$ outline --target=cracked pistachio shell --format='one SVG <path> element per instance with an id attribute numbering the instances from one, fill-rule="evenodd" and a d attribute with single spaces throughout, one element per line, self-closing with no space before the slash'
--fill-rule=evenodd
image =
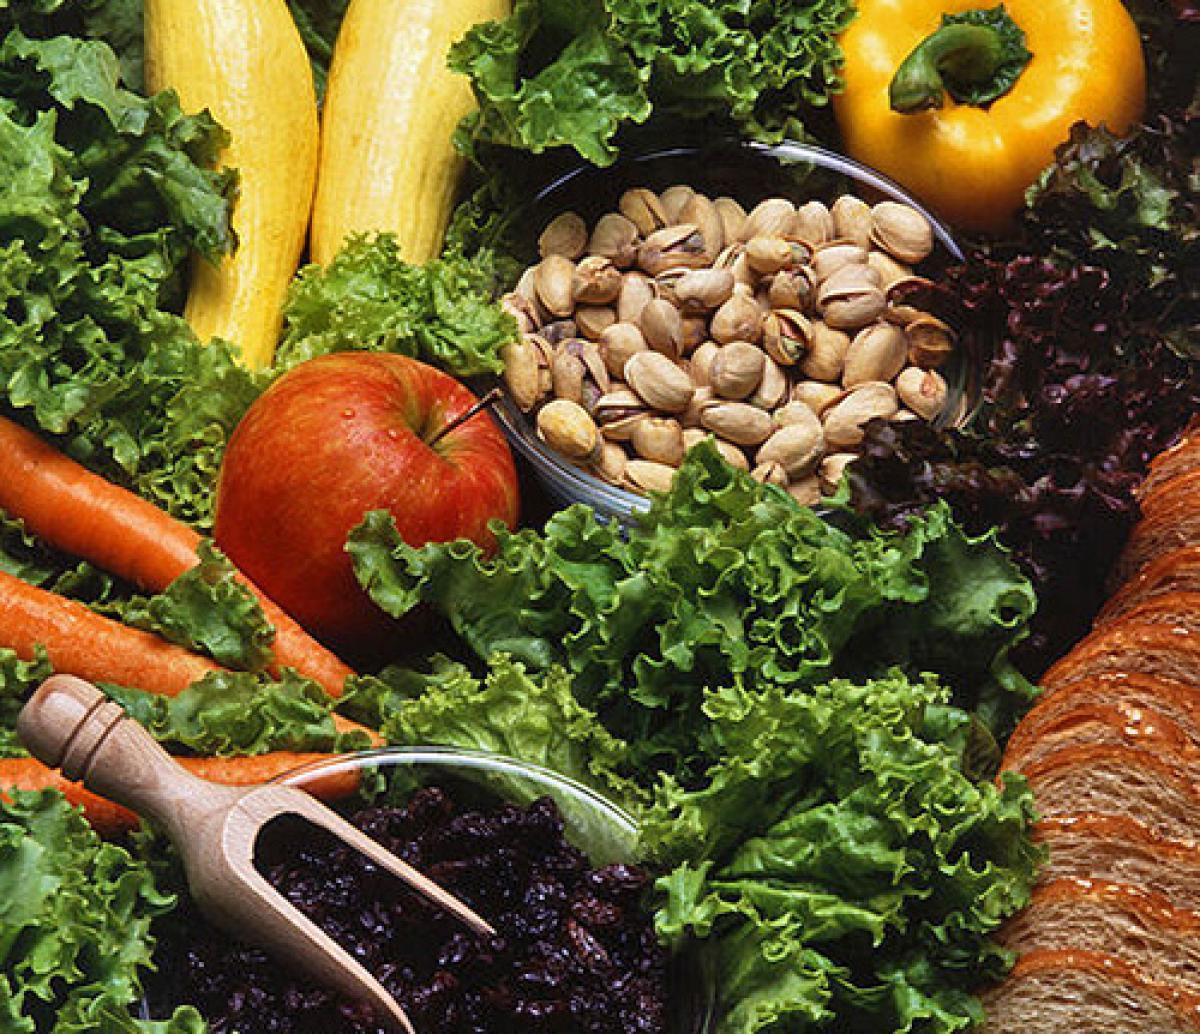
<path id="1" fill-rule="evenodd" d="M 868 255 L 868 265 L 875 269 L 881 276 L 881 285 L 886 292 L 895 284 L 908 279 L 913 276 L 911 268 L 899 262 L 885 252 L 877 250 L 871 250 Z"/>
<path id="2" fill-rule="evenodd" d="M 677 364 L 663 354 L 653 351 L 639 352 L 631 357 L 624 368 L 625 379 L 636 394 L 652 408 L 669 413 L 683 412 L 692 399 L 695 389 L 691 379 Z"/>
<path id="3" fill-rule="evenodd" d="M 800 506 L 816 506 L 821 500 L 821 485 L 818 479 L 814 474 L 788 484 L 786 491 Z"/>
<path id="4" fill-rule="evenodd" d="M 910 410 L 926 421 L 931 421 L 937 418 L 945 408 L 947 397 L 947 386 L 943 377 L 934 370 L 925 370 L 914 366 L 906 369 L 896 378 L 896 390 L 901 402 Z"/>
<path id="5" fill-rule="evenodd" d="M 955 335 L 951 328 L 941 320 L 926 314 L 922 314 L 907 324 L 908 358 L 913 365 L 926 369 L 933 369 L 941 366 L 953 352 L 955 348 Z"/>
<path id="6" fill-rule="evenodd" d="M 577 308 L 574 317 L 580 334 L 593 341 L 597 341 L 605 330 L 616 322 L 616 311 L 612 306 L 592 305 L 582 305 Z"/>
<path id="7" fill-rule="evenodd" d="M 588 241 L 587 249 L 592 255 L 609 259 L 616 266 L 623 269 L 632 265 L 637 260 L 639 235 L 637 226 L 624 216 L 618 213 L 607 213 L 599 219 Z"/>
<path id="8" fill-rule="evenodd" d="M 815 302 L 816 282 L 815 274 L 808 265 L 792 269 L 783 269 L 776 273 L 770 280 L 767 297 L 770 307 L 774 309 L 790 309 L 804 312 L 811 311 Z"/>
<path id="9" fill-rule="evenodd" d="M 835 236 L 852 242 L 865 250 L 871 247 L 872 207 L 858 197 L 849 194 L 838 197 L 831 207 Z"/>
<path id="10" fill-rule="evenodd" d="M 539 353 L 536 346 L 526 338 L 523 337 L 504 346 L 501 351 L 501 357 L 504 364 L 503 380 L 510 395 L 520 410 L 528 412 L 537 402 L 541 394 L 540 388 Z"/>
<path id="11" fill-rule="evenodd" d="M 711 366 L 721 347 L 715 342 L 709 340 L 701 343 L 691 355 L 690 372 L 694 384 L 698 387 L 711 385 Z"/>
<path id="12" fill-rule="evenodd" d="M 901 262 L 915 265 L 930 255 L 933 249 L 933 234 L 931 226 L 927 218 L 911 206 L 891 201 L 884 201 L 875 205 L 872 213 L 871 242 Z"/>
<path id="13" fill-rule="evenodd" d="M 683 328 L 681 315 L 678 309 L 667 300 L 661 298 L 650 301 L 644 308 L 639 322 L 642 333 L 650 348 L 672 359 L 678 359 L 682 351 Z"/>
<path id="14" fill-rule="evenodd" d="M 708 379 L 715 393 L 725 399 L 742 400 L 751 395 L 758 386 L 762 378 L 765 361 L 764 351 L 746 342 L 732 342 L 719 349 L 711 361 L 708 373 Z"/>
<path id="15" fill-rule="evenodd" d="M 651 417 L 637 424 L 631 435 L 630 444 L 640 458 L 678 467 L 684 455 L 683 430 L 679 422 L 671 418 Z"/>
<path id="16" fill-rule="evenodd" d="M 676 301 L 684 312 L 693 315 L 707 312 L 716 309 L 729 299 L 733 293 L 734 283 L 733 273 L 728 269 L 709 268 L 705 269 L 684 271 L 675 281 L 673 287 Z"/>
<path id="17" fill-rule="evenodd" d="M 615 485 L 622 485 L 623 478 L 628 456 L 623 446 L 614 442 L 603 441 L 593 461 L 593 468 L 596 474 L 608 483 Z"/>
<path id="18" fill-rule="evenodd" d="M 759 445 L 771 435 L 775 427 L 769 413 L 748 403 L 715 400 L 702 409 L 701 416 L 701 426 L 738 445 L 747 446 Z"/>
<path id="19" fill-rule="evenodd" d="M 856 453 L 840 452 L 826 455 L 821 462 L 818 469 L 818 476 L 821 489 L 827 494 L 833 494 L 837 490 L 847 466 L 859 457 Z"/>
<path id="20" fill-rule="evenodd" d="M 534 303 L 520 294 L 514 291 L 503 296 L 500 301 L 500 308 L 516 320 L 519 332 L 523 334 L 533 333 L 541 324 L 541 319 Z"/>
<path id="21" fill-rule="evenodd" d="M 562 255 L 550 254 L 535 267 L 534 284 L 538 300 L 551 315 L 564 318 L 571 315 L 574 309 L 573 283 L 575 266 L 571 260 Z"/>
<path id="22" fill-rule="evenodd" d="M 776 430 L 760 447 L 756 456 L 756 463 L 776 462 L 780 464 L 787 473 L 789 480 L 801 478 L 813 472 L 824 451 L 825 445 L 823 429 L 819 420 L 810 412 L 811 419 L 789 424 Z"/>
<path id="23" fill-rule="evenodd" d="M 631 459 L 626 464 L 623 478 L 625 487 L 641 493 L 650 492 L 667 493 L 670 489 L 677 468 L 658 462 L 641 459 Z"/>
<path id="24" fill-rule="evenodd" d="M 574 261 L 583 255 L 588 243 L 588 233 L 586 223 L 577 213 L 569 211 L 556 216 L 544 229 L 538 239 L 539 254 L 543 258 L 553 255 L 560 255 Z"/>
<path id="25" fill-rule="evenodd" d="M 641 272 L 629 272 L 624 274 L 617 302 L 618 322 L 638 324 L 643 309 L 655 296 L 655 289 L 652 280 Z"/>
<path id="26" fill-rule="evenodd" d="M 769 461 L 757 465 L 751 472 L 751 477 L 756 481 L 766 484 L 771 484 L 781 487 L 786 487 L 788 483 L 787 472 L 779 462 Z"/>
<path id="27" fill-rule="evenodd" d="M 775 414 L 777 421 L 783 423 L 780 414 L 792 406 L 803 405 L 820 417 L 827 409 L 845 396 L 845 391 L 837 385 L 814 380 L 803 380 L 793 385 L 791 392 L 791 402 Z"/>
<path id="28" fill-rule="evenodd" d="M 696 224 L 679 224 L 654 232 L 643 241 L 638 251 L 638 266 L 652 277 L 677 268 L 689 268 L 698 269 L 707 267 L 711 261 L 705 250 L 705 242 Z"/>
<path id="29" fill-rule="evenodd" d="M 827 445 L 835 450 L 843 450 L 860 444 L 863 439 L 863 426 L 872 418 L 890 419 L 897 411 L 899 407 L 897 395 L 892 385 L 879 382 L 867 382 L 854 388 L 839 402 L 829 408 L 822 417 Z"/>
<path id="30" fill-rule="evenodd" d="M 781 237 L 756 236 L 746 243 L 745 252 L 748 264 L 753 271 L 760 275 L 770 275 L 793 264 L 797 254 L 792 243 Z"/>
<path id="31" fill-rule="evenodd" d="M 564 348 L 556 353 L 551 363 L 552 389 L 555 396 L 560 399 L 565 399 L 582 404 L 583 398 L 583 385 L 587 370 L 581 357 Z"/>
<path id="32" fill-rule="evenodd" d="M 753 297 L 740 290 L 735 290 L 731 297 L 715 312 L 710 325 L 710 332 L 713 339 L 722 344 L 738 341 L 754 343 L 758 341 L 762 333 L 763 313 Z"/>
<path id="33" fill-rule="evenodd" d="M 742 205 L 734 199 L 726 196 L 715 199 L 713 203 L 722 221 L 725 242 L 732 242 L 739 239 L 747 217 L 747 213 Z"/>
<path id="34" fill-rule="evenodd" d="M 822 321 L 813 321 L 812 326 L 812 336 L 809 350 L 799 365 L 799 369 L 805 376 L 819 381 L 831 382 L 840 382 L 845 360 L 845 356 L 850 344 L 850 336 L 843 331 L 830 327 Z"/>
<path id="35" fill-rule="evenodd" d="M 763 327 L 763 347 L 771 358 L 782 366 L 791 366 L 802 360 L 808 353 L 812 345 L 814 331 L 812 322 L 799 311 L 786 309 L 771 312 L 766 316 Z"/>
<path id="36" fill-rule="evenodd" d="M 696 195 L 696 191 L 691 186 L 684 184 L 675 184 L 665 189 L 660 196 L 660 202 L 670 222 L 680 222 L 684 221 L 683 213 L 686 206 Z"/>
<path id="37" fill-rule="evenodd" d="M 574 269 L 572 287 L 574 299 L 577 303 L 605 305 L 616 300 L 620 292 L 623 280 L 622 274 L 609 258 L 598 255 L 591 255 L 581 260 Z"/>
<path id="38" fill-rule="evenodd" d="M 836 237 L 833 218 L 828 207 L 823 202 L 813 200 L 798 207 L 791 226 L 790 234 L 814 247 Z"/>
<path id="39" fill-rule="evenodd" d="M 715 397 L 715 393 L 710 386 L 701 386 L 696 388 L 692 399 L 687 407 L 679 416 L 680 423 L 686 429 L 700 427 L 701 415 L 706 405 Z"/>
<path id="40" fill-rule="evenodd" d="M 647 188 L 633 188 L 624 192 L 619 201 L 618 206 L 620 214 L 633 223 L 640 235 L 646 237 L 658 230 L 667 226 L 669 221 L 667 214 L 657 194 Z"/>
<path id="41" fill-rule="evenodd" d="M 836 329 L 856 330 L 873 322 L 882 315 L 886 307 L 886 298 L 879 284 L 879 274 L 864 263 L 847 265 L 840 268 L 823 281 L 818 291 L 817 305 L 826 324 Z"/>
<path id="42" fill-rule="evenodd" d="M 891 381 L 907 365 L 908 343 L 904 330 L 892 324 L 881 322 L 864 328 L 855 335 L 846 352 L 842 381 L 844 387 L 849 388 L 868 381 Z"/>
<path id="43" fill-rule="evenodd" d="M 703 194 L 694 193 L 681 207 L 678 217 L 679 221 L 696 225 L 705 243 L 705 250 L 710 262 L 715 260 L 725 246 L 724 226 L 719 213 L 712 201 Z"/>
<path id="44" fill-rule="evenodd" d="M 591 459 L 600 444 L 598 429 L 590 415 L 577 403 L 564 399 L 556 399 L 546 404 L 538 413 L 536 423 L 539 434 L 550 448 L 573 461 L 586 461 Z"/>
<path id="45" fill-rule="evenodd" d="M 810 264 L 816 275 L 819 284 L 822 284 L 846 265 L 866 265 L 868 261 L 867 251 L 855 243 L 839 240 L 834 240 L 821 245 L 814 250 Z"/>
<path id="46" fill-rule="evenodd" d="M 750 212 L 741 229 L 739 239 L 745 242 L 758 236 L 783 237 L 792 231 L 796 209 L 792 202 L 783 198 L 770 198 L 762 201 Z"/>
<path id="47" fill-rule="evenodd" d="M 609 373 L 614 377 L 623 377 L 625 365 L 632 355 L 647 350 L 648 346 L 640 329 L 637 325 L 627 322 L 616 322 L 604 329 L 599 338 L 600 354 Z"/>
<path id="48" fill-rule="evenodd" d="M 788 396 L 789 382 L 783 367 L 774 361 L 769 355 L 765 357 L 762 379 L 754 392 L 747 401 L 752 405 L 767 411 L 772 411 L 782 404 Z"/>

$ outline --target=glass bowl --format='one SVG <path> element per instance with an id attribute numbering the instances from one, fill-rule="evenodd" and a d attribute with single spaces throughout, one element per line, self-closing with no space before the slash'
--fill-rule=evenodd
<path id="1" fill-rule="evenodd" d="M 450 790 L 456 798 L 474 805 L 504 802 L 526 805 L 539 798 L 551 797 L 562 814 L 567 839 L 586 854 L 593 866 L 640 861 L 637 826 L 631 815 L 584 784 L 544 767 L 492 753 L 443 747 L 404 747 L 359 752 L 301 766 L 274 781 L 308 790 L 330 780 L 340 785 L 348 775 L 356 775 L 360 787 L 383 784 L 405 796 L 423 785 L 436 784 Z M 674 961 L 670 978 L 672 998 L 677 1007 L 669 1034 L 709 1034 L 715 1020 L 715 984 L 708 962 L 697 953 L 685 953 Z M 353 798 L 333 804 L 341 811 L 353 805 Z"/>
<path id="2" fill-rule="evenodd" d="M 706 144 L 661 148 L 625 157 L 607 169 L 583 164 L 550 181 L 498 232 L 507 250 L 528 266 L 538 261 L 537 236 L 558 213 L 575 211 L 591 224 L 606 212 L 615 211 L 622 192 L 639 185 L 658 191 L 676 183 L 685 183 L 710 197 L 732 196 L 748 210 L 765 198 L 779 195 L 801 203 L 813 199 L 829 201 L 841 193 L 854 193 L 870 203 L 889 199 L 915 207 L 930 221 L 935 237 L 935 253 L 921 265 L 921 273 L 935 275 L 939 266 L 963 260 L 963 253 L 948 228 L 898 185 L 875 171 L 836 153 L 813 146 L 791 142 L 770 146 L 748 142 L 720 140 Z M 505 393 L 493 410 L 516 452 L 528 462 L 552 503 L 563 507 L 580 501 L 593 507 L 601 517 L 627 522 L 650 506 L 648 498 L 610 484 L 574 465 L 546 446 L 526 417 Z M 967 341 L 939 371 L 947 380 L 948 398 L 938 423 L 963 422 L 978 395 L 976 378 L 979 366 Z"/>

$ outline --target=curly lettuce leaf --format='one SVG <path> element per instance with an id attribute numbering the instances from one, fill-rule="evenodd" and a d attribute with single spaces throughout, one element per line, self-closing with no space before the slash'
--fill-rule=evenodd
<path id="1" fill-rule="evenodd" d="M 751 5 L 740 0 L 518 0 L 509 19 L 477 25 L 450 51 L 450 66 L 470 78 L 480 108 L 463 121 L 456 140 L 468 154 L 481 144 L 506 146 L 538 154 L 555 147 L 571 147 L 593 164 L 608 165 L 618 156 L 617 132 L 656 115 L 695 120 L 715 118 L 733 124 L 743 135 L 772 140 L 803 133 L 801 119 L 813 108 L 823 106 L 840 86 L 841 51 L 836 38 L 854 16 L 849 0 L 769 0 Z"/>
<path id="2" fill-rule="evenodd" d="M 27 756 L 27 752 L 16 734 L 16 720 L 23 703 L 42 681 L 53 673 L 45 651 L 39 646 L 31 659 L 23 660 L 12 650 L 0 647 L 0 758 Z"/>
<path id="3" fill-rule="evenodd" d="M 122 1030 L 120 1016 L 126 1016 L 141 996 L 140 971 L 150 965 L 153 943 L 150 933 L 151 919 L 172 907 L 173 899 L 159 891 L 149 870 L 120 846 L 103 842 L 82 817 L 56 793 L 16 793 L 0 806 L 0 1023 L 11 1034 L 34 1034 L 40 1030 L 63 1034 L 96 1030 L 95 1017 L 109 1017 L 99 1029 Z M 197 1031 L 195 1020 L 158 1028 L 163 1031 Z"/>
<path id="4" fill-rule="evenodd" d="M 634 765 L 651 764 L 682 772 L 702 761 L 694 733 L 705 688 L 736 679 L 793 686 L 814 685 L 842 673 L 866 678 L 907 660 L 915 670 L 929 657 L 954 656 L 954 689 L 969 707 L 999 685 L 1005 691 L 1029 691 L 1004 658 L 1007 648 L 1021 637 L 1034 602 L 1028 586 L 992 538 L 967 539 L 937 506 L 908 535 L 883 535 L 868 529 L 844 531 L 723 463 L 711 448 L 692 451 L 668 496 L 660 498 L 628 537 L 581 506 L 556 513 L 540 531 L 498 531 L 498 550 L 489 558 L 465 541 L 412 548 L 400 540 L 387 514 L 372 514 L 351 534 L 347 547 L 362 585 L 381 608 L 397 617 L 426 602 L 440 610 L 469 648 L 481 659 L 506 652 L 538 672 L 558 663 L 572 674 L 578 696 L 631 750 Z"/>
<path id="5" fill-rule="evenodd" d="M 898 675 L 857 685 L 838 680 L 807 691 L 724 689 L 707 694 L 705 709 L 725 752 L 694 789 L 664 778 L 641 825 L 644 850 L 676 868 L 660 880 L 659 932 L 671 942 L 698 936 L 715 953 L 732 1009 L 720 1023 L 721 1034 L 798 1029 L 955 1031 L 966 1029 L 983 1017 L 969 990 L 982 979 L 1002 973 L 1010 958 L 987 939 L 1003 920 L 1027 902 L 1041 856 L 1026 834 L 1033 817 L 1033 798 L 1022 780 L 1008 774 L 1001 784 L 975 781 L 964 771 L 961 745 L 970 716 L 948 704 L 950 693 L 931 678 L 913 682 Z"/>
<path id="6" fill-rule="evenodd" d="M 402 261 L 394 234 L 360 235 L 349 240 L 328 267 L 305 266 L 293 284 L 284 310 L 284 330 L 276 361 L 276 369 L 286 369 L 313 357 L 346 350 L 393 352 L 424 360 L 462 377 L 501 371 L 500 349 L 516 337 L 516 322 L 491 301 L 490 272 L 469 260 L 453 256 L 417 267 Z"/>
<path id="7" fill-rule="evenodd" d="M 199 563 L 173 581 L 162 593 L 149 597 L 136 597 L 114 609 L 124 623 L 153 632 L 174 643 L 208 655 L 224 666 L 245 671 L 261 671 L 271 662 L 275 631 L 267 620 L 256 597 L 238 578 L 236 568 L 209 540 L 202 540 L 199 550 Z"/>

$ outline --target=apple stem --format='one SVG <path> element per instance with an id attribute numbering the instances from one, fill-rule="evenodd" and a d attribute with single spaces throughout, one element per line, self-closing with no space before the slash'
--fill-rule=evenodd
<path id="1" fill-rule="evenodd" d="M 501 389 L 497 387 L 488 392 L 485 396 L 468 409 L 441 428 L 437 433 L 427 444 L 431 448 L 446 435 L 459 427 L 482 411 L 491 407 L 498 402 L 501 396 Z"/>

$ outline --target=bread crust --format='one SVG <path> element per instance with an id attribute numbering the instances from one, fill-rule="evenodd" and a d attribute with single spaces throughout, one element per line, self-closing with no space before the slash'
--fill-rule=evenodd
<path id="1" fill-rule="evenodd" d="M 1200 682 L 1200 634 L 1185 626 L 1159 621 L 1132 621 L 1124 620 L 1106 626 L 1089 634 L 1068 654 L 1053 665 L 1040 681 L 1047 695 L 1078 679 L 1101 674 L 1146 674 L 1188 682 Z"/>
<path id="2" fill-rule="evenodd" d="M 1124 615 L 1161 595 L 1179 591 L 1200 593 L 1200 546 L 1187 546 L 1166 553 L 1150 561 L 1124 583 L 1105 604 L 1096 619 L 1095 628 L 1105 627 Z"/>

